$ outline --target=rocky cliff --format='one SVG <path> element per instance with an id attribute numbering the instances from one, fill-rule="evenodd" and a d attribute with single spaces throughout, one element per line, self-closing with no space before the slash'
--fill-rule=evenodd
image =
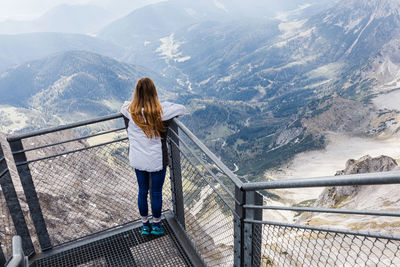
<path id="1" fill-rule="evenodd" d="M 363 186 L 355 186 L 329 187 L 324 190 L 312 206 L 322 208 L 337 208 L 359 210 L 392 211 L 398 211 L 400 206 L 400 197 L 398 193 L 398 186 L 394 185 L 367 185 Z M 354 230 L 361 230 L 392 234 L 398 231 L 400 224 L 400 220 L 395 217 L 385 217 L 358 215 L 326 214 L 316 214 L 303 213 L 296 222 L 316 226 L 324 226 L 349 229 Z M 336 175 L 342 175 L 362 173 L 379 172 L 399 170 L 398 164 L 395 159 L 387 156 L 381 156 L 373 158 L 368 155 L 357 160 L 353 159 L 349 159 L 346 163 L 345 169 L 337 171 Z"/>

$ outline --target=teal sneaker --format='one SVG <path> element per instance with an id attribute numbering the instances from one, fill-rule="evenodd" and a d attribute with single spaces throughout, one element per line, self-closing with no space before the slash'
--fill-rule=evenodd
<path id="1" fill-rule="evenodd" d="M 163 235 L 165 233 L 163 228 L 160 224 L 156 225 L 158 224 L 154 224 L 152 228 L 151 233 L 153 235 Z"/>
<path id="2" fill-rule="evenodd" d="M 147 225 L 143 225 L 142 228 L 142 235 L 146 235 L 146 236 L 150 234 L 150 227 Z"/>

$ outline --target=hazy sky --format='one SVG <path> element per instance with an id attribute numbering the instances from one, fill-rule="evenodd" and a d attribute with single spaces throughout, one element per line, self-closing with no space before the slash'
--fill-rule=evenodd
<path id="1" fill-rule="evenodd" d="M 62 4 L 92 4 L 101 6 L 109 9 L 111 8 L 113 12 L 119 12 L 126 13 L 131 10 L 125 10 L 128 8 L 136 8 L 144 5 L 147 3 L 152 3 L 162 1 L 160 0 L 0 0 L 0 20 L 11 19 L 16 19 L 23 20 L 38 17 L 45 12 L 55 6 Z"/>

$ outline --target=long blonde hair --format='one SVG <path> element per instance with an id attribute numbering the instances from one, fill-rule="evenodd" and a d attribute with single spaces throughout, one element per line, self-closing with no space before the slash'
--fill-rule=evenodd
<path id="1" fill-rule="evenodd" d="M 158 99 L 156 88 L 152 80 L 147 77 L 145 77 L 138 80 L 135 90 L 134 94 L 133 99 L 129 106 L 129 111 L 132 118 L 136 125 L 140 127 L 148 138 L 152 139 L 154 137 L 161 138 L 161 133 L 166 131 L 166 127 L 164 125 L 162 121 L 163 111 L 160 103 Z"/>

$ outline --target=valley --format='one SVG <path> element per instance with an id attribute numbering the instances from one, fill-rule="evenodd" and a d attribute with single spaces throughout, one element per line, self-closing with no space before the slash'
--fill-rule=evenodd
<path id="1" fill-rule="evenodd" d="M 400 39 L 398 11 L 400 4 L 393 0 L 380 0 L 376 2 L 351 0 L 353 1 L 311 1 L 306 5 L 297 1 L 277 4 L 276 13 L 268 17 L 247 7 L 240 16 L 235 5 L 226 1 L 197 3 L 171 1 L 144 6 L 110 23 L 91 36 L 80 33 L 35 33 L 0 36 L 3 40 L 0 49 L 7 57 L 0 66 L 4 70 L 0 75 L 1 130 L 5 132 L 24 131 L 117 112 L 121 103 L 131 97 L 135 81 L 142 76 L 152 77 L 158 86 L 160 99 L 182 103 L 188 107 L 190 115 L 180 119 L 239 175 L 252 181 L 265 180 L 264 172 L 274 172 L 293 164 L 310 153 L 322 153 L 336 144 L 342 146 L 333 136 L 374 142 L 397 140 L 400 118 L 396 100 L 399 96 L 397 86 L 399 63 L 395 48 Z M 149 14 L 158 18 L 145 26 L 131 28 Z M 33 46 L 25 40 L 36 40 Z"/>

